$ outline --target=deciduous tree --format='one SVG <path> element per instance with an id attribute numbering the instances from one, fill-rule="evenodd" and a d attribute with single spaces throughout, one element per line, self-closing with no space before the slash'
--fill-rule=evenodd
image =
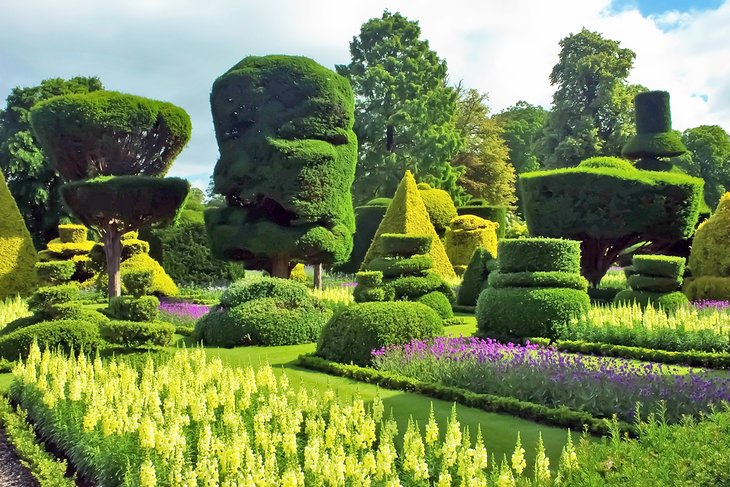
<path id="1" fill-rule="evenodd" d="M 705 201 L 712 208 L 716 207 L 721 197 L 730 187 L 730 137 L 724 129 L 716 125 L 703 125 L 698 127 L 687 129 L 682 134 L 682 141 L 688 150 L 686 154 L 675 159 L 675 164 L 691 175 L 702 178 L 705 182 Z"/>

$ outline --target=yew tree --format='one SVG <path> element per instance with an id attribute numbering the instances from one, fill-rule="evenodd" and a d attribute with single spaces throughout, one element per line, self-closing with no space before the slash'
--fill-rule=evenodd
<path id="1" fill-rule="evenodd" d="M 40 103 L 31 110 L 31 122 L 36 136 L 47 156 L 62 177 L 70 181 L 61 187 L 62 198 L 73 214 L 84 224 L 97 230 L 103 241 L 109 279 L 108 292 L 110 298 L 121 294 L 120 274 L 121 238 L 123 234 L 151 224 L 165 224 L 173 220 L 188 194 L 189 184 L 185 179 L 163 178 L 173 161 L 189 139 L 191 131 L 191 120 L 183 109 L 168 103 L 110 91 L 98 91 L 93 93 L 58 96 Z"/>

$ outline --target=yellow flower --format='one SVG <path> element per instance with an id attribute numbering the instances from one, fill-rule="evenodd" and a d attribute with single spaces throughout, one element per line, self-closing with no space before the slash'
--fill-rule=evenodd
<path id="1" fill-rule="evenodd" d="M 154 466 L 150 460 L 146 459 L 142 464 L 140 468 L 140 487 L 155 487 L 157 484 L 156 471 Z"/>
<path id="2" fill-rule="evenodd" d="M 517 439 L 515 449 L 512 455 L 511 460 L 512 468 L 519 477 L 522 473 L 526 467 L 526 462 L 524 457 L 525 451 L 523 447 L 522 449 L 520 435 L 518 432 Z"/>

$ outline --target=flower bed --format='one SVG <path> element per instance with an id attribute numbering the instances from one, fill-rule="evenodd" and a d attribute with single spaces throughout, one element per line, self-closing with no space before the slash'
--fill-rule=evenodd
<path id="1" fill-rule="evenodd" d="M 624 359 L 603 358 L 561 353 L 553 349 L 530 344 L 523 346 L 473 338 L 439 338 L 429 341 L 415 341 L 402 346 L 392 346 L 374 351 L 374 364 L 379 370 L 396 372 L 425 381 L 464 388 L 474 392 L 507 396 L 551 407 L 563 406 L 576 410 L 584 410 L 596 416 L 609 418 L 614 414 L 624 421 L 633 421 L 637 411 L 636 403 L 642 403 L 641 415 L 666 407 L 666 418 L 671 421 L 678 421 L 683 413 L 695 415 L 710 410 L 711 405 L 730 400 L 730 381 L 702 370 L 689 372 L 661 364 L 632 362 Z"/>

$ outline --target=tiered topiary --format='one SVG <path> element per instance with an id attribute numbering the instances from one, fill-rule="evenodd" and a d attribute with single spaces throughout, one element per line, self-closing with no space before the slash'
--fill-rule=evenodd
<path id="1" fill-rule="evenodd" d="M 691 301 L 704 299 L 715 300 L 730 300 L 730 192 L 723 195 L 714 214 L 699 226 L 695 234 L 688 264 L 692 276 L 685 281 L 684 291 Z"/>
<path id="2" fill-rule="evenodd" d="M 681 257 L 654 255 L 634 255 L 632 262 L 632 266 L 628 281 L 630 288 L 619 292 L 614 299 L 614 303 L 619 304 L 636 302 L 643 307 L 649 306 L 660 307 L 666 311 L 671 312 L 689 303 L 687 297 L 679 290 L 682 283 L 685 265 L 685 259 Z"/>
<path id="3" fill-rule="evenodd" d="M 680 135 L 671 129 L 670 95 L 665 91 L 651 91 L 637 94 L 634 101 L 637 134 L 630 139 L 622 149 L 622 156 L 636 160 L 635 166 L 642 170 L 668 171 L 673 168 L 669 158 L 684 154 L 687 150 L 682 141 Z"/>
<path id="4" fill-rule="evenodd" d="M 457 208 L 457 212 L 459 216 L 466 215 L 473 215 L 494 222 L 498 224 L 497 231 L 497 239 L 504 238 L 507 227 L 507 207 L 503 206 L 488 205 L 486 201 L 482 199 L 474 199 L 469 201 L 466 205 Z"/>
<path id="5" fill-rule="evenodd" d="M 505 239 L 498 244 L 498 270 L 489 274 L 488 286 L 479 297 L 476 310 L 478 327 L 481 334 L 500 339 L 523 339 L 533 337 L 543 337 L 554 338 L 554 327 L 588 311 L 590 302 L 587 292 L 588 283 L 580 274 L 580 242 L 570 240 L 539 238 Z"/>
<path id="6" fill-rule="evenodd" d="M 410 171 L 406 172 L 378 229 L 363 262 L 363 270 L 368 269 L 370 263 L 374 258 L 387 256 L 386 252 L 382 245 L 381 234 L 393 234 L 427 236 L 431 237 L 432 241 L 430 250 L 428 254 L 431 258 L 434 272 L 443 278 L 454 278 L 455 274 L 442 243 L 430 220 L 414 178 Z"/>
<path id="7" fill-rule="evenodd" d="M 457 216 L 457 210 L 449 193 L 441 189 L 433 188 L 427 183 L 419 183 L 417 187 L 427 211 L 431 222 L 439 238 L 443 238 L 451 220 Z"/>
<path id="8" fill-rule="evenodd" d="M 316 341 L 324 325 L 332 315 L 331 311 L 319 301 L 310 296 L 306 286 L 290 280 L 275 278 L 262 278 L 255 281 L 239 281 L 231 285 L 221 296 L 220 303 L 200 319 L 196 325 L 194 336 L 195 340 L 201 340 L 207 345 L 226 347 L 249 345 L 277 346 L 303 343 Z"/>
<path id="9" fill-rule="evenodd" d="M 366 271 L 357 274 L 358 285 L 354 292 L 355 302 L 401 300 L 422 301 L 436 310 L 443 319 L 454 317 L 451 306 L 454 296 L 448 284 L 436 274 L 432 272 L 432 260 L 428 254 L 432 244 L 432 237 L 428 236 L 393 234 L 382 234 L 380 238 L 384 255 L 371 260 Z"/>
<path id="10" fill-rule="evenodd" d="M 18 295 L 28 296 L 37 286 L 37 278 L 34 268 L 38 258 L 30 234 L 20 213 L 17 205 L 8 188 L 4 176 L 0 172 L 0 302 L 7 297 Z"/>
<path id="11" fill-rule="evenodd" d="M 481 246 L 495 256 L 497 252 L 497 234 L 498 224 L 473 215 L 462 215 L 452 219 L 445 235 L 445 246 L 447 254 L 458 276 L 463 275 L 475 250 Z"/>
<path id="12" fill-rule="evenodd" d="M 38 253 L 40 262 L 36 266 L 36 270 L 42 283 L 46 285 L 56 285 L 72 281 L 80 283 L 93 284 L 95 274 L 94 263 L 89 255 L 96 242 L 87 239 L 88 232 L 86 226 L 73 224 L 62 224 L 58 226 L 59 237 L 50 241 L 46 249 Z"/>
<path id="13" fill-rule="evenodd" d="M 456 302 L 458 306 L 475 307 L 480 294 L 487 286 L 489 274 L 497 269 L 498 265 L 496 258 L 496 250 L 493 252 L 479 246 L 474 252 L 463 275 L 462 283 L 458 290 Z"/>

